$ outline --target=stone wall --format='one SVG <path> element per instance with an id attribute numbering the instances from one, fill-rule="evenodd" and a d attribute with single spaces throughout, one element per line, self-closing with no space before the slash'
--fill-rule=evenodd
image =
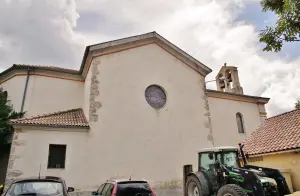
<path id="1" fill-rule="evenodd" d="M 21 148 L 26 145 L 26 142 L 24 140 L 20 140 L 19 138 L 19 134 L 23 132 L 22 130 L 15 130 L 12 141 L 10 153 L 7 170 L 4 188 L 4 191 L 8 190 L 7 189 L 14 180 L 19 177 L 24 173 L 14 166 L 14 162 L 22 156 L 19 154 L 17 149 L 20 148 Z"/>
<path id="2" fill-rule="evenodd" d="M 91 122 L 95 122 L 98 120 L 97 109 L 101 107 L 101 103 L 98 101 L 96 101 L 96 97 L 98 96 L 100 92 L 99 91 L 99 81 L 97 78 L 98 73 L 99 75 L 98 67 L 100 63 L 100 60 L 94 60 L 92 64 L 92 74 L 91 81 L 90 98 L 89 114 L 89 118 Z"/>
<path id="3" fill-rule="evenodd" d="M 211 142 L 214 147 L 214 139 L 212 127 L 212 123 L 210 110 L 209 105 L 207 93 L 206 88 L 205 79 L 202 80 L 204 94 L 202 98 L 203 99 L 205 104 L 204 107 L 205 112 L 204 116 L 207 117 L 207 121 L 205 123 L 204 121 L 204 126 L 209 129 L 209 133 L 207 135 L 207 140 Z"/>

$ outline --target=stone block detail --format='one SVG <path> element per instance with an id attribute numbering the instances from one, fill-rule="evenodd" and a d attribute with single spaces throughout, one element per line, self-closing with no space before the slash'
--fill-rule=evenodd
<path id="1" fill-rule="evenodd" d="M 207 112 L 203 115 L 209 117 L 210 116 L 210 112 Z"/>
<path id="2" fill-rule="evenodd" d="M 170 180 L 172 181 L 168 181 L 158 182 L 154 183 L 153 188 L 156 189 L 178 189 L 183 188 L 183 181 L 181 180 Z"/>
<path id="3" fill-rule="evenodd" d="M 204 122 L 204 124 L 205 128 L 206 128 L 210 129 L 211 127 L 211 125 L 209 121 L 208 120 Z"/>
<path id="4" fill-rule="evenodd" d="M 207 136 L 207 140 L 213 142 L 214 138 L 213 139 L 213 135 L 208 134 Z"/>
<path id="5" fill-rule="evenodd" d="M 16 168 L 15 164 L 14 164 L 16 160 L 21 158 L 21 156 L 20 154 L 16 154 L 18 148 L 23 148 L 26 144 L 25 140 L 19 140 L 19 134 L 21 134 L 25 131 L 21 130 L 19 130 L 14 132 L 13 139 L 10 152 L 10 156 L 9 158 L 7 171 L 6 175 L 4 191 L 6 191 L 12 182 L 23 174 L 23 172 L 17 168 Z"/>
<path id="6" fill-rule="evenodd" d="M 15 160 L 20 158 L 20 156 L 18 155 L 11 154 L 10 156 L 10 160 Z"/>
<path id="7" fill-rule="evenodd" d="M 90 118 L 91 120 L 91 121 L 95 122 L 98 121 L 98 115 L 96 114 L 92 114 Z"/>
<path id="8" fill-rule="evenodd" d="M 91 122 L 97 122 L 98 120 L 97 109 L 98 109 L 103 105 L 98 101 L 96 101 L 96 97 L 99 96 L 100 92 L 99 91 L 99 82 L 97 78 L 97 76 L 99 73 L 98 66 L 99 66 L 101 62 L 99 60 L 95 60 L 92 64 L 92 74 L 91 79 L 90 96 L 89 113 L 89 118 Z"/>
<path id="9" fill-rule="evenodd" d="M 16 147 L 11 147 L 10 154 L 14 154 L 15 152 Z"/>
<path id="10" fill-rule="evenodd" d="M 15 140 L 12 142 L 12 146 L 24 146 L 25 144 L 25 140 Z"/>
<path id="11" fill-rule="evenodd" d="M 18 134 L 14 134 L 13 139 L 14 140 L 18 140 Z"/>
<path id="12" fill-rule="evenodd" d="M 90 95 L 93 96 L 94 99 L 94 96 L 97 96 L 101 93 L 97 90 L 99 89 L 91 89 L 91 91 Z"/>
<path id="13" fill-rule="evenodd" d="M 5 187 L 4 192 L 8 189 L 11 184 L 16 178 L 7 178 L 5 181 Z"/>
<path id="14" fill-rule="evenodd" d="M 24 173 L 22 171 L 18 170 L 12 170 L 7 173 L 7 177 L 18 177 L 22 175 Z"/>
<path id="15" fill-rule="evenodd" d="M 8 163 L 8 165 L 7 169 L 13 169 L 14 160 L 12 160 L 10 159 Z"/>
<path id="16" fill-rule="evenodd" d="M 209 132 L 207 136 L 207 140 L 211 142 L 214 147 L 214 139 L 213 135 L 212 124 L 210 114 L 210 110 L 209 106 L 207 93 L 206 89 L 206 85 L 205 82 L 203 82 L 204 86 L 203 84 L 203 88 L 204 96 L 202 98 L 204 101 L 204 109 L 206 112 L 205 111 L 204 116 L 208 119 L 204 122 L 204 126 L 209 129 Z"/>

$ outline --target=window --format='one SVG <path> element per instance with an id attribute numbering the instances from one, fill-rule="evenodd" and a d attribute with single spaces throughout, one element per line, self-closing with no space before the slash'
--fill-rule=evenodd
<path id="1" fill-rule="evenodd" d="M 150 85 L 152 86 L 147 87 L 145 91 L 145 96 L 146 100 L 150 106 L 151 106 L 156 109 L 159 109 L 163 107 L 166 103 L 166 94 L 164 90 L 159 86 L 155 85 Z"/>
<path id="2" fill-rule="evenodd" d="M 238 157 L 236 152 L 226 152 L 226 150 L 223 154 L 223 158 L 224 160 L 223 164 L 227 166 L 228 167 L 233 167 L 237 168 L 239 167 L 238 162 L 238 160 L 239 162 Z"/>
<path id="3" fill-rule="evenodd" d="M 119 183 L 117 186 L 117 193 L 115 193 L 119 196 L 120 195 L 133 196 L 153 196 L 151 189 L 148 183 L 146 182 L 129 182 L 125 183 Z"/>
<path id="4" fill-rule="evenodd" d="M 214 158 L 212 159 L 209 158 L 209 153 L 202 153 L 200 157 L 200 159 L 201 167 L 207 170 L 211 169 L 214 165 L 215 164 L 215 160 Z"/>
<path id="5" fill-rule="evenodd" d="M 102 192 L 105 185 L 106 184 L 102 184 L 97 191 L 99 193 L 101 193 Z"/>
<path id="6" fill-rule="evenodd" d="M 66 145 L 58 145 L 50 144 L 49 147 L 48 164 L 48 168 L 65 168 L 65 164 L 66 150 Z"/>
<path id="7" fill-rule="evenodd" d="M 238 128 L 238 132 L 241 133 L 245 133 L 243 119 L 241 114 L 239 113 L 236 114 L 236 119 Z"/>
<path id="8" fill-rule="evenodd" d="M 100 194 L 101 195 L 105 196 L 106 194 L 105 193 L 109 190 L 110 186 L 109 182 L 108 184 L 107 182 L 103 190 Z"/>
<path id="9" fill-rule="evenodd" d="M 102 194 L 106 196 L 111 196 L 112 194 L 112 193 L 114 186 L 113 184 L 109 184 L 108 188 L 105 194 L 105 192 Z"/>
<path id="10" fill-rule="evenodd" d="M 41 195 L 45 196 L 58 195 L 63 194 L 63 187 L 61 183 L 48 181 L 25 181 L 23 182 L 19 182 L 12 184 L 12 185 L 9 190 L 7 195 Z"/>

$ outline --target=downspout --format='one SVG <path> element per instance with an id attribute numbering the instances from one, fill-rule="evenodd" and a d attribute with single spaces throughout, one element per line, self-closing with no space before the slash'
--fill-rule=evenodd
<path id="1" fill-rule="evenodd" d="M 22 113 L 24 109 L 24 105 L 27 91 L 28 83 L 30 74 L 30 70 L 28 67 L 27 72 L 27 76 L 25 84 L 25 86 L 23 94 L 22 103 L 20 112 Z"/>

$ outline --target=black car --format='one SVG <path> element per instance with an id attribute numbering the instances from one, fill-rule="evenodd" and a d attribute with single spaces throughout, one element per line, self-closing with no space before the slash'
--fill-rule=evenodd
<path id="1" fill-rule="evenodd" d="M 100 186 L 97 191 L 92 192 L 92 195 L 103 196 L 156 196 L 154 192 L 151 188 L 147 181 L 141 180 L 143 181 L 125 180 L 111 180 L 113 181 L 108 181 Z"/>
<path id="2" fill-rule="evenodd" d="M 74 188 L 70 187 L 67 188 L 65 181 L 61 178 L 59 177 L 50 176 L 47 176 L 43 177 L 36 177 L 20 179 L 17 180 L 12 183 L 4 195 L 5 196 L 32 196 L 30 195 L 39 196 L 66 196 L 70 195 L 67 193 L 75 191 L 74 190 Z"/>

